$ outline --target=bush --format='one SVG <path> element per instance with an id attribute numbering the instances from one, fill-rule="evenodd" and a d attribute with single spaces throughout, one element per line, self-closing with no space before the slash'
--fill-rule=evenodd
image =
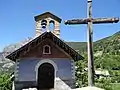
<path id="1" fill-rule="evenodd" d="M 6 73 L 1 73 L 0 76 L 0 90 L 12 90 L 12 81 L 10 79 L 10 75 Z"/>

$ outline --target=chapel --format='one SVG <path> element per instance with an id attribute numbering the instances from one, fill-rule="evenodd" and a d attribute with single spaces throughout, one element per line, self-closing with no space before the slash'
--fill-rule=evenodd
<path id="1" fill-rule="evenodd" d="M 18 49 L 14 51 L 5 57 L 15 62 L 15 66 L 14 73 L 15 78 L 13 82 L 13 84 L 14 90 L 21 90 L 24 88 L 30 88 L 34 87 L 38 89 L 39 90 L 45 89 L 60 90 L 68 90 L 64 88 L 74 88 L 75 86 L 75 61 L 82 60 L 83 58 L 81 55 L 68 45 L 64 41 L 60 39 L 60 24 L 62 20 L 62 19 L 55 15 L 49 12 L 46 12 L 44 13 L 34 17 L 35 18 L 36 28 L 36 34 L 34 38 Z"/>

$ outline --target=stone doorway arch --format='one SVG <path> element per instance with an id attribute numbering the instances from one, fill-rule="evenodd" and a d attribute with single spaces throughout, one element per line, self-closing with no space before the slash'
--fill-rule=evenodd
<path id="1" fill-rule="evenodd" d="M 54 66 L 52 64 L 48 63 L 44 63 L 40 65 L 38 69 L 38 76 L 37 83 L 38 89 L 45 89 L 54 88 L 54 83 L 55 73 L 54 75 L 55 71 Z"/>

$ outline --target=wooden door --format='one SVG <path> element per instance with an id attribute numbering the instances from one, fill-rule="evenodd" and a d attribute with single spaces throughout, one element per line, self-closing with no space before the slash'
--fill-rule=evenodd
<path id="1" fill-rule="evenodd" d="M 44 63 L 41 65 L 40 66 L 38 69 L 38 89 L 45 89 L 54 88 L 54 69 L 53 65 L 52 65 L 49 63 Z"/>

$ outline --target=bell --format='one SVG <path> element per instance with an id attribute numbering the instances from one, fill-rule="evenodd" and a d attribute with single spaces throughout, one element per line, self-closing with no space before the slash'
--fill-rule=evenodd
<path id="1" fill-rule="evenodd" d="M 47 23 L 45 22 L 41 22 L 41 25 L 47 25 Z"/>
<path id="2" fill-rule="evenodd" d="M 41 24 L 42 26 L 42 28 L 46 28 L 47 22 L 46 20 L 42 20 Z"/>
<path id="3" fill-rule="evenodd" d="M 46 27 L 46 25 L 42 25 L 42 28 L 45 29 Z"/>

